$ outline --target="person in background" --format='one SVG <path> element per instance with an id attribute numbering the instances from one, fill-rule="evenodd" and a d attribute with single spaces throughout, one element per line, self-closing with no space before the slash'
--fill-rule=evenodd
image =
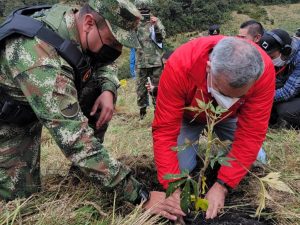
<path id="1" fill-rule="evenodd" d="M 240 25 L 239 33 L 237 36 L 237 37 L 250 40 L 257 44 L 261 38 L 264 32 L 264 28 L 263 28 L 262 24 L 255 20 L 250 20 L 246 21 Z M 266 164 L 267 162 L 267 156 L 265 151 L 261 146 L 261 148 L 258 154 L 257 161 L 258 162 L 255 162 L 254 166 L 259 166 L 262 164 Z"/>
<path id="2" fill-rule="evenodd" d="M 276 90 L 274 94 L 274 103 L 270 121 L 270 125 L 277 127 L 283 127 L 287 128 L 291 127 L 299 129 L 300 127 L 300 40 L 295 37 L 291 37 L 285 30 L 279 29 L 275 29 L 264 34 L 260 41 L 260 46 L 265 50 L 272 60 L 276 70 Z"/>
<path id="3" fill-rule="evenodd" d="M 218 35 L 220 34 L 220 26 L 216 24 L 212 25 L 211 25 L 208 30 L 208 34 L 209 36 Z"/>
<path id="4" fill-rule="evenodd" d="M 148 91 L 148 92 L 150 95 L 155 97 L 155 98 L 157 97 L 158 87 L 159 86 L 155 86 L 151 83 L 147 82 L 146 87 Z M 171 55 L 172 55 L 173 51 L 167 51 L 169 52 L 165 52 L 163 55 L 161 61 L 162 59 L 163 68 L 167 62 L 167 61 Z"/>
<path id="5" fill-rule="evenodd" d="M 299 27 L 296 31 L 295 36 L 296 38 L 300 39 L 300 29 Z"/>
<path id="6" fill-rule="evenodd" d="M 134 79 L 136 78 L 135 65 L 135 48 L 131 48 L 130 51 L 130 73 L 132 78 Z"/>
<path id="7" fill-rule="evenodd" d="M 160 77 L 162 70 L 162 64 L 161 59 L 163 52 L 163 41 L 166 35 L 164 27 L 160 19 L 154 16 L 151 12 L 152 0 L 135 0 L 135 4 L 140 11 L 143 17 L 139 24 L 137 28 L 137 34 L 139 42 L 140 42 L 141 48 L 136 50 L 136 63 L 137 85 L 137 104 L 139 108 L 140 119 L 144 118 L 147 112 L 147 108 L 149 105 L 149 100 L 147 88 L 145 87 L 148 81 L 148 76 L 154 86 L 158 85 Z M 155 108 L 156 102 L 155 97 L 153 97 L 152 102 Z"/>
<path id="8" fill-rule="evenodd" d="M 253 42 L 258 43 L 262 36 L 263 36 L 264 30 L 264 29 L 261 23 L 255 20 L 248 20 L 240 25 L 239 34 L 237 35 L 238 37 L 247 39 L 253 41 Z"/>

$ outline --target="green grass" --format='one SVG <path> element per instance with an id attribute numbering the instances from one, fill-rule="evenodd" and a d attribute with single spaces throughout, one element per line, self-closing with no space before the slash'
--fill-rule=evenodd
<path id="1" fill-rule="evenodd" d="M 241 5 L 239 9 L 231 14 L 231 19 L 221 26 L 221 33 L 228 35 L 236 35 L 238 31 L 241 24 L 247 20 L 251 19 L 255 19 L 261 22 L 265 28 L 265 29 L 269 30 L 279 28 L 286 30 L 292 35 L 293 35 L 297 28 L 300 27 L 300 3 L 295 4 L 278 5 L 270 6 L 259 6 L 252 4 L 245 4 Z"/>

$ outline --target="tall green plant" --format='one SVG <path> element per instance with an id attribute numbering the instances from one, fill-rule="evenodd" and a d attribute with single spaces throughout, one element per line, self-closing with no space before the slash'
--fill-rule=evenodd
<path id="1" fill-rule="evenodd" d="M 182 209 L 187 213 L 189 207 L 193 201 L 194 202 L 194 206 L 197 211 L 200 209 L 206 211 L 208 204 L 207 200 L 203 198 L 206 193 L 207 186 L 206 181 L 205 173 L 209 166 L 214 167 L 215 161 L 222 165 L 230 166 L 230 160 L 235 160 L 224 156 L 225 151 L 221 150 L 227 147 L 228 142 L 222 142 L 219 138 L 214 135 L 214 127 L 221 121 L 226 117 L 222 118 L 222 114 L 226 112 L 227 110 L 219 106 L 214 106 L 211 100 L 207 103 L 196 98 L 197 103 L 197 107 L 186 107 L 185 109 L 191 111 L 195 113 L 193 120 L 197 118 L 200 114 L 204 112 L 206 116 L 207 127 L 204 131 L 204 135 L 207 139 L 205 148 L 203 153 L 203 149 L 199 143 L 200 139 L 195 142 L 197 143 L 191 143 L 187 140 L 185 146 L 181 146 L 173 148 L 174 151 L 180 151 L 191 145 L 198 144 L 197 154 L 201 157 L 204 153 L 203 165 L 198 174 L 199 178 L 197 183 L 194 179 L 196 177 L 191 177 L 188 170 L 184 170 L 181 174 L 167 174 L 163 179 L 169 180 L 173 180 L 170 184 L 167 190 L 167 196 L 171 195 L 177 188 L 183 186 L 181 194 L 181 205 Z"/>

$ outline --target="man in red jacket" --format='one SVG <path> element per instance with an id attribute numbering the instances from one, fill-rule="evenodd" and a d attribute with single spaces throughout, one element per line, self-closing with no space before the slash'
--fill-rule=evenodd
<path id="1" fill-rule="evenodd" d="M 196 148 L 190 147 L 178 153 L 170 149 L 175 146 L 182 145 L 186 138 L 193 142 L 197 140 L 206 124 L 205 113 L 200 114 L 194 122 L 190 123 L 194 116 L 193 112 L 184 110 L 184 106 L 197 106 L 196 98 L 206 102 L 213 100 L 214 105 L 220 105 L 229 110 L 222 116 L 230 115 L 215 127 L 215 131 L 221 140 L 228 139 L 232 141 L 232 146 L 228 156 L 235 159 L 231 162 L 231 167 L 221 166 L 218 172 L 218 178 L 206 195 L 209 202 L 209 207 L 206 213 L 206 219 L 214 218 L 222 207 L 229 187 L 234 189 L 244 176 L 254 161 L 266 135 L 274 94 L 275 74 L 271 59 L 257 46 L 247 41 L 238 38 L 219 36 L 198 38 L 185 44 L 176 50 L 167 62 L 162 75 L 159 86 L 157 104 L 153 126 L 154 154 L 160 183 L 167 189 L 169 181 L 162 179 L 165 174 L 176 174 L 185 169 L 193 170 L 196 165 Z"/>

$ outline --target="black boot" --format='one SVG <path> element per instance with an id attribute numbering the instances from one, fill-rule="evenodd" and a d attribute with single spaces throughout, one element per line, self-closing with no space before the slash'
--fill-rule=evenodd
<path id="1" fill-rule="evenodd" d="M 146 111 L 147 107 L 144 107 L 140 108 L 140 119 L 143 120 L 144 119 L 146 115 Z"/>

